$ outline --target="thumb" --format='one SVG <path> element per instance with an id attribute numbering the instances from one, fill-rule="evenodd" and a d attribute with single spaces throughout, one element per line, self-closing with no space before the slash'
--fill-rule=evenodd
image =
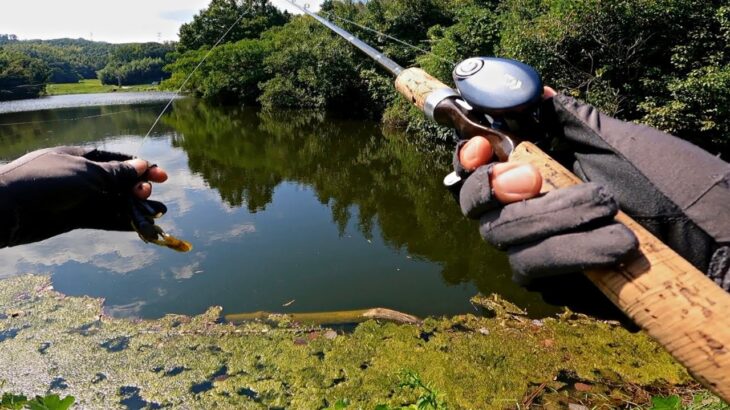
<path id="1" fill-rule="evenodd" d="M 148 162 L 144 160 L 140 159 L 132 159 L 124 162 L 129 165 L 130 165 L 135 169 L 137 177 L 141 177 L 148 170 L 150 166 Z"/>

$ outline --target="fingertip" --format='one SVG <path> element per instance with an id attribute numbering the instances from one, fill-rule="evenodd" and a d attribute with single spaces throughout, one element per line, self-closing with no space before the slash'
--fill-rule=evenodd
<path id="1" fill-rule="evenodd" d="M 557 95 L 557 92 L 552 87 L 548 86 L 544 86 L 543 95 L 543 100 L 547 100 Z"/>
<path id="2" fill-rule="evenodd" d="M 465 143 L 462 147 L 459 153 L 459 161 L 466 171 L 471 172 L 482 166 L 487 164 L 491 159 L 493 154 L 493 150 L 490 143 L 485 137 L 479 136 L 475 136 Z"/>
<path id="3" fill-rule="evenodd" d="M 124 161 L 128 164 L 132 165 L 135 169 L 137 173 L 137 176 L 142 176 L 147 170 L 150 164 L 146 161 L 141 159 L 131 159 L 133 160 Z"/>
<path id="4" fill-rule="evenodd" d="M 150 181 L 158 183 L 162 183 L 168 180 L 168 175 L 166 171 L 159 167 L 156 166 L 149 168 L 148 175 Z"/>
<path id="5" fill-rule="evenodd" d="M 535 197 L 539 194 L 542 187 L 543 179 L 538 169 L 531 164 L 506 162 L 495 165 L 492 171 L 492 181 L 491 185 L 496 198 L 503 204 L 507 204 L 521 201 Z"/>
<path id="6" fill-rule="evenodd" d="M 139 182 L 134 186 L 133 191 L 134 196 L 140 199 L 146 199 L 150 197 L 152 193 L 152 185 L 146 182 Z"/>

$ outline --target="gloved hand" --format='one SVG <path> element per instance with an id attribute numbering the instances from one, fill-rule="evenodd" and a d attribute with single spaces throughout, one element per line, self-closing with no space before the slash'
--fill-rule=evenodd
<path id="1" fill-rule="evenodd" d="M 623 225 L 613 220 L 618 211 L 618 204 L 610 193 L 600 185 L 588 183 L 561 189 L 542 195 L 538 195 L 542 181 L 536 169 L 529 165 L 510 163 L 478 165 L 488 158 L 474 153 L 485 143 L 480 136 L 468 141 L 459 142 L 454 157 L 454 167 L 457 174 L 465 179 L 459 194 L 459 201 L 463 215 L 480 221 L 480 233 L 486 241 L 508 253 L 514 281 L 527 286 L 536 278 L 577 272 L 590 268 L 601 267 L 614 264 L 638 247 L 638 241 L 632 232 Z"/>
<path id="2" fill-rule="evenodd" d="M 152 217 L 159 217 L 167 211 L 163 203 L 147 200 L 151 193 L 151 184 L 146 181 L 163 182 L 168 178 L 164 171 L 143 161 L 127 155 L 79 147 L 59 147 L 35 151 L 0 167 L 0 247 L 18 245 L 42 240 L 78 228 L 129 231 L 133 230 L 132 221 L 141 222 Z"/>

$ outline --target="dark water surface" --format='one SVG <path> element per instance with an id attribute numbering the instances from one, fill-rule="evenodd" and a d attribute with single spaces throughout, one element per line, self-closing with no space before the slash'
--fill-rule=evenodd
<path id="1" fill-rule="evenodd" d="M 474 223 L 464 220 L 440 183 L 449 166 L 449 148 L 412 140 L 399 133 L 381 131 L 376 123 L 337 120 L 313 113 L 261 113 L 253 109 L 215 108 L 193 100 L 178 100 L 151 137 L 140 147 L 143 136 L 161 108 L 161 104 L 108 106 L 50 110 L 0 115 L 0 160 L 8 161 L 34 149 L 57 145 L 79 144 L 138 154 L 163 166 L 171 174 L 169 182 L 154 187 L 154 198 L 166 202 L 170 212 L 158 223 L 169 232 L 191 241 L 196 249 L 187 255 L 142 243 L 135 234 L 77 230 L 40 243 L 0 250 L 0 278 L 28 272 L 53 274 L 54 287 L 65 294 L 104 297 L 110 313 L 120 316 L 158 317 L 167 313 L 199 314 L 212 305 L 222 305 L 227 313 L 263 310 L 293 312 L 385 307 L 423 316 L 474 311 L 468 299 L 478 292 L 500 294 L 538 316 L 555 312 L 536 295 L 513 285 L 505 256 L 481 242 Z M 281 306 L 294 299 L 290 307 Z"/>

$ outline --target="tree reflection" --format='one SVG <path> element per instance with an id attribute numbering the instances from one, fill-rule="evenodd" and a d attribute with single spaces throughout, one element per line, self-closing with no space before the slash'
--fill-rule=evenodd
<path id="1" fill-rule="evenodd" d="M 252 109 L 215 108 L 192 100 L 176 101 L 175 109 L 164 121 L 178 131 L 172 143 L 187 153 L 191 170 L 201 175 L 211 187 L 217 190 L 225 202 L 235 207 L 246 206 L 251 213 L 261 211 L 271 202 L 275 188 L 284 180 L 311 186 L 321 203 L 329 206 L 334 221 L 342 233 L 353 216 L 364 236 L 371 237 L 377 225 L 384 241 L 392 247 L 405 250 L 411 255 L 442 264 L 444 280 L 451 284 L 473 282 L 482 293 L 497 292 L 538 314 L 550 311 L 535 294 L 528 293 L 511 283 L 509 267 L 503 254 L 483 244 L 473 223 L 464 219 L 441 184 L 442 177 L 449 171 L 450 149 L 421 140 L 414 141 L 400 132 L 384 132 L 374 123 L 334 120 L 316 112 L 258 112 Z"/>
<path id="2" fill-rule="evenodd" d="M 109 136 L 130 135 L 144 135 L 164 106 L 164 102 L 151 104 L 128 106 L 123 105 L 84 107 L 3 114 L 0 120 L 0 160 L 6 161 L 14 159 L 34 150 L 52 146 L 71 145 L 79 145 L 94 142 Z M 157 126 L 154 135 L 159 135 L 169 132 L 170 128 L 166 126 Z"/>

